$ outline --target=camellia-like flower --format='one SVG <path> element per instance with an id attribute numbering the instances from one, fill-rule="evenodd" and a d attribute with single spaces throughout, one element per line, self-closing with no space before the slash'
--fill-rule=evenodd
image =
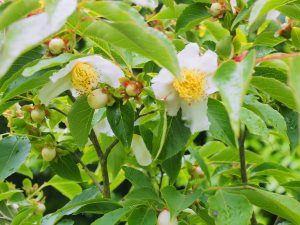
<path id="1" fill-rule="evenodd" d="M 84 94 L 89 94 L 93 89 L 97 87 L 98 83 L 104 83 L 114 88 L 118 88 L 120 84 L 119 78 L 124 77 L 122 70 L 117 66 L 111 62 L 97 55 L 93 55 L 70 61 L 66 66 L 57 72 L 53 74 L 50 78 L 51 82 L 45 85 L 39 92 L 39 97 L 42 103 L 47 104 L 54 98 L 64 91 L 69 90 L 76 96 Z"/>
<path id="2" fill-rule="evenodd" d="M 217 55 L 213 52 L 209 50 L 202 55 L 200 55 L 198 44 L 190 43 L 177 55 L 181 70 L 180 77 L 177 78 L 170 73 L 167 69 L 163 68 L 156 77 L 152 78 L 152 88 L 155 94 L 156 98 L 164 101 L 167 112 L 169 116 L 176 116 L 180 108 L 182 109 L 182 119 L 185 120 L 185 125 L 189 127 L 192 133 L 209 129 L 209 123 L 207 115 L 207 108 L 208 96 L 217 90 L 215 85 L 212 80 L 212 77 L 216 70 L 218 65 L 217 62 Z"/>

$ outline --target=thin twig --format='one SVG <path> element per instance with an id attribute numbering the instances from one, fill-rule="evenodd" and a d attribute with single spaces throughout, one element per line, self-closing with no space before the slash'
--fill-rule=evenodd
<path id="1" fill-rule="evenodd" d="M 91 178 L 93 182 L 99 190 L 101 193 L 103 190 L 102 188 L 95 176 L 93 172 L 91 172 L 81 159 L 75 154 L 73 154 L 74 156 L 80 164 L 84 169 L 89 177 Z"/>
<path id="2" fill-rule="evenodd" d="M 243 130 L 241 130 L 239 140 L 239 153 L 240 159 L 241 175 L 242 181 L 245 185 L 246 184 L 248 183 L 247 172 L 246 164 L 245 149 L 245 144 L 244 146 L 246 135 L 246 128 Z M 251 225 L 257 225 L 257 222 L 256 217 L 254 211 L 251 218 Z"/>
<path id="3" fill-rule="evenodd" d="M 112 150 L 119 142 L 118 138 L 117 140 L 116 138 L 107 148 L 104 154 L 104 158 L 106 158 L 107 159 L 109 155 Z"/>
<path id="4" fill-rule="evenodd" d="M 300 56 L 300 52 L 297 52 L 293 53 L 282 53 L 274 55 L 264 56 L 266 57 L 258 58 L 256 61 L 256 63 L 260 63 L 265 61 L 272 60 L 287 58 L 296 57 L 296 56 Z"/>

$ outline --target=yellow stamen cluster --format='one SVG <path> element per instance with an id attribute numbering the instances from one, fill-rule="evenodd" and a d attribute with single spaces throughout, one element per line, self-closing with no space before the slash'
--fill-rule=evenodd
<path id="1" fill-rule="evenodd" d="M 201 98 L 206 97 L 206 77 L 205 73 L 197 71 L 198 70 L 190 70 L 184 69 L 181 73 L 181 78 L 180 80 L 176 79 L 173 83 L 173 86 L 178 93 L 181 98 L 185 100 L 189 103 L 194 102 L 201 99 Z"/>
<path id="2" fill-rule="evenodd" d="M 74 67 L 71 73 L 72 79 L 72 84 L 73 86 L 79 94 L 87 94 L 91 92 L 94 87 L 96 87 L 98 80 L 98 76 L 93 66 L 87 63 L 79 62 Z"/>

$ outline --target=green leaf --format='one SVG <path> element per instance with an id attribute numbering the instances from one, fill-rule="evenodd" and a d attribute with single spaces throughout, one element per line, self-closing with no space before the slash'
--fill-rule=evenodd
<path id="1" fill-rule="evenodd" d="M 106 214 L 102 217 L 93 222 L 91 225 L 115 225 L 122 217 L 126 215 L 129 210 L 130 209 L 124 208 L 119 208 L 121 209 L 117 209 Z"/>
<path id="2" fill-rule="evenodd" d="M 116 209 L 121 208 L 121 205 L 117 203 L 110 200 L 100 200 L 102 201 L 97 201 L 99 202 L 89 204 L 82 207 L 73 214 L 76 215 L 84 213 L 99 214 L 105 214 Z"/>
<path id="3" fill-rule="evenodd" d="M 53 225 L 65 215 L 70 215 L 86 205 L 90 204 L 92 200 L 92 203 L 99 201 L 98 199 L 94 199 L 99 195 L 99 189 L 94 186 L 90 188 L 83 191 L 75 197 L 63 207 L 55 212 L 47 215 L 43 217 L 41 224 L 42 225 Z"/>
<path id="4" fill-rule="evenodd" d="M 270 192 L 255 188 L 251 187 L 247 188 L 242 188 L 238 190 L 234 190 L 232 189 L 231 191 L 237 192 L 246 196 L 251 203 L 275 215 L 281 216 L 280 217 L 288 220 L 296 225 L 300 225 L 300 218 L 299 214 L 300 210 L 300 203 L 296 200 L 288 196 L 286 196 Z"/>
<path id="5" fill-rule="evenodd" d="M 11 225 L 26 225 L 29 221 L 27 220 L 29 220 L 33 217 L 34 207 L 29 207 L 31 208 L 26 208 L 21 211 L 16 215 L 14 217 L 12 223 L 11 221 Z"/>
<path id="6" fill-rule="evenodd" d="M 139 130 L 142 137 L 153 158 L 157 158 L 160 153 L 164 143 L 165 139 L 165 134 L 167 126 L 167 123 L 166 112 L 162 110 L 159 110 L 159 111 L 140 117 L 139 122 Z"/>
<path id="7" fill-rule="evenodd" d="M 63 178 L 76 181 L 81 181 L 81 177 L 79 169 L 76 164 L 72 157 L 70 155 L 62 156 L 58 155 L 58 157 L 54 160 L 50 162 L 50 165 L 52 169 L 53 169 L 55 173 Z"/>
<path id="8" fill-rule="evenodd" d="M 264 92 L 265 92 L 278 101 L 284 104 L 288 107 L 295 110 L 297 109 L 296 103 L 291 88 L 286 85 L 275 79 L 271 78 L 261 77 L 256 76 L 252 78 L 251 83 L 254 86 Z"/>
<path id="9" fill-rule="evenodd" d="M 177 216 L 181 211 L 187 208 L 191 205 L 192 205 L 195 200 L 200 196 L 201 190 L 198 190 L 193 193 L 189 195 L 183 195 L 172 186 L 167 186 L 161 191 L 162 195 L 162 196 L 166 202 L 169 210 L 170 210 L 171 216 L 173 218 Z"/>
<path id="10" fill-rule="evenodd" d="M 290 84 L 292 88 L 295 100 L 297 101 L 298 112 L 300 112 L 300 88 L 299 90 L 300 82 L 300 56 L 296 56 L 298 57 L 294 57 L 291 61 L 290 74 L 289 73 L 290 79 Z M 300 29 L 299 30 L 300 32 Z M 299 34 L 300 36 L 300 33 Z"/>
<path id="11" fill-rule="evenodd" d="M 25 16 L 30 12 L 36 9 L 40 6 L 39 1 L 35 0 L 18 0 L 13 2 L 7 7 L 5 9 L 0 15 L 0 30 L 1 30 Z"/>
<path id="12" fill-rule="evenodd" d="M 179 114 L 175 117 L 170 117 L 169 116 L 167 125 L 168 127 L 166 133 L 166 139 L 160 155 L 158 159 L 165 160 L 173 156 L 182 151 L 187 143 L 190 136 L 190 129 L 185 126 L 184 123 L 181 119 L 181 113 L 177 113 Z"/>
<path id="13" fill-rule="evenodd" d="M 268 138 L 269 132 L 267 127 L 265 123 L 260 117 L 250 110 L 246 109 L 247 108 L 242 108 L 240 114 L 240 116 L 241 122 L 245 124 L 248 129 L 250 133 L 260 136 L 265 140 Z"/>
<path id="14" fill-rule="evenodd" d="M 112 130 L 117 138 L 119 139 L 124 146 L 129 148 L 131 145 L 131 143 L 133 135 L 134 123 L 135 118 L 134 111 L 130 102 L 127 102 L 124 106 L 121 101 L 117 101 L 113 106 L 107 107 L 107 118 Z"/>
<path id="15" fill-rule="evenodd" d="M 163 34 L 152 28 L 135 24 L 130 22 L 118 22 L 110 23 L 99 20 L 95 21 L 87 21 L 81 22 L 78 14 L 74 14 L 67 24 L 81 36 L 88 38 L 97 43 L 97 40 L 103 40 L 108 42 L 113 45 L 127 49 L 127 50 L 135 52 L 155 61 L 160 65 L 166 68 L 177 77 L 180 72 L 175 49 L 170 40 Z"/>
<path id="16" fill-rule="evenodd" d="M 214 196 L 210 197 L 208 201 L 209 207 L 209 214 L 215 219 L 216 225 L 248 225 L 253 211 L 252 207 L 248 200 L 242 195 L 229 193 L 222 190 L 218 190 Z"/>
<path id="17" fill-rule="evenodd" d="M 153 188 L 153 186 L 149 177 L 148 177 L 142 172 L 136 169 L 129 167 L 123 167 L 124 172 L 125 170 L 125 175 L 126 179 L 127 179 L 132 183 L 135 188 Z"/>
<path id="18" fill-rule="evenodd" d="M 198 24 L 202 21 L 210 17 L 210 13 L 208 11 L 206 7 L 209 5 L 205 4 L 199 3 L 194 3 L 185 8 L 179 17 L 177 21 L 175 29 L 176 31 L 176 33 L 180 34 L 190 29 Z"/>
<path id="19" fill-rule="evenodd" d="M 179 153 L 175 155 L 170 158 L 169 158 L 162 162 L 162 167 L 169 177 L 170 179 L 170 183 L 174 183 L 180 171 L 182 162 L 182 154 L 180 151 Z"/>
<path id="20" fill-rule="evenodd" d="M 208 30 L 213 36 L 217 41 L 219 41 L 227 37 L 230 37 L 230 32 L 222 26 L 222 24 L 218 21 L 210 21 L 208 20 L 203 23 Z"/>
<path id="21" fill-rule="evenodd" d="M 201 156 L 198 151 L 194 149 L 191 149 L 189 150 L 191 154 L 196 160 L 199 165 L 203 171 L 208 181 L 211 182 L 210 175 L 207 165 L 204 160 Z"/>
<path id="22" fill-rule="evenodd" d="M 252 76 L 260 76 L 269 78 L 273 78 L 279 80 L 281 82 L 286 83 L 287 81 L 287 73 L 283 71 L 278 68 L 276 68 L 266 65 L 268 66 L 260 66 L 255 68 L 255 74 Z"/>
<path id="23" fill-rule="evenodd" d="M 287 108 L 283 107 L 281 110 L 281 112 L 284 118 L 287 125 L 287 132 L 290 142 L 291 148 L 292 150 L 299 145 L 299 137 L 300 133 L 299 130 L 299 120 L 298 115 L 300 115 L 296 112 Z"/>
<path id="24" fill-rule="evenodd" d="M 71 133 L 74 138 L 76 143 L 80 149 L 83 149 L 88 140 L 88 137 L 90 133 L 92 127 L 91 125 L 93 117 L 94 111 L 89 105 L 87 101 L 87 96 L 83 96 L 78 98 L 77 99 L 73 105 L 68 115 L 69 128 Z"/>
<path id="25" fill-rule="evenodd" d="M 222 97 L 222 99 L 227 110 L 230 118 L 232 127 L 237 138 L 239 134 L 239 115 L 241 108 L 244 96 L 246 94 L 251 78 L 255 64 L 255 52 L 251 51 L 245 59 L 240 63 L 236 63 L 232 61 L 229 61 L 222 64 L 217 71 L 214 77 L 214 79 Z"/>
<path id="26" fill-rule="evenodd" d="M 151 17 L 148 21 L 160 20 L 171 19 L 176 19 L 181 15 L 183 11 L 187 6 L 186 4 L 177 4 L 179 5 L 175 5 L 174 8 L 169 8 L 163 7 L 155 16 Z"/>
<path id="27" fill-rule="evenodd" d="M 137 10 L 130 6 L 121 2 L 109 1 L 101 1 L 99 2 L 92 2 L 84 4 L 84 7 L 114 22 L 125 22 L 123 21 L 129 22 L 140 25 L 146 25 L 146 24 L 143 17 L 139 14 Z"/>
<path id="28" fill-rule="evenodd" d="M 298 49 L 300 49 L 300 28 L 296 27 L 293 27 L 292 30 L 291 34 L 293 45 Z"/>
<path id="29" fill-rule="evenodd" d="M 222 141 L 228 145 L 234 147 L 236 146 L 234 133 L 232 129 L 230 124 L 230 120 L 227 112 L 223 104 L 217 100 L 209 98 L 208 103 L 208 117 L 211 124 L 210 125 L 209 131 L 212 135 L 215 138 Z"/>
<path id="30" fill-rule="evenodd" d="M 160 208 L 163 207 L 163 203 L 162 201 L 155 190 L 154 189 L 146 188 L 135 188 L 126 195 L 124 205 L 126 207 L 131 207 L 129 208 L 135 207 L 142 206 L 140 205 L 149 206 L 147 207 L 152 206 L 156 208 Z"/>
<path id="31" fill-rule="evenodd" d="M 270 126 L 272 126 L 276 131 L 284 136 L 287 136 L 287 126 L 283 116 L 277 111 L 270 106 L 271 105 L 261 103 L 253 96 L 246 96 L 245 99 L 245 106 L 249 109 L 253 111 L 258 115 L 260 115 L 265 122 Z"/>
<path id="32" fill-rule="evenodd" d="M 25 77 L 21 76 L 14 80 L 7 88 L 3 94 L 1 101 L 6 101 L 16 96 L 27 92 L 36 88 L 38 88 L 45 84 L 49 82 L 49 78 L 56 70 L 42 70 L 29 77 Z"/>
<path id="33" fill-rule="evenodd" d="M 63 220 L 56 224 L 59 225 L 73 225 L 74 223 L 74 221 L 72 220 L 67 219 Z"/>
<path id="34" fill-rule="evenodd" d="M 68 53 L 64 53 L 60 55 L 59 56 L 47 59 L 43 59 L 38 61 L 39 62 L 34 65 L 29 67 L 26 67 L 22 73 L 23 76 L 26 77 L 32 76 L 32 75 L 41 70 L 44 70 L 52 67 L 59 66 L 60 66 L 66 63 L 75 58 L 80 57 L 80 55 L 75 55 Z"/>
<path id="35" fill-rule="evenodd" d="M 0 180 L 4 180 L 5 179 L 10 175 L 17 171 L 26 159 L 28 157 L 31 147 L 30 141 L 27 137 L 11 136 L 9 137 L 3 138 L 0 142 L 0 153 L 1 151 L 0 158 Z"/>
<path id="36" fill-rule="evenodd" d="M 46 4 L 46 12 L 31 16 L 20 20 L 12 24 L 7 31 L 5 36 L 4 43 L 0 51 L 0 59 L 1 63 L 0 72 L 0 77 L 4 76 L 11 66 L 16 59 L 23 53 L 29 50 L 34 47 L 41 42 L 46 38 L 56 32 L 62 27 L 66 20 L 73 12 L 76 8 L 77 2 L 76 0 L 61 0 L 59 1 L 49 1 L 49 4 Z M 57 9 L 60 9 L 60 13 L 54 13 L 54 11 L 58 12 Z M 52 13 L 49 12 L 50 7 L 52 11 Z"/>
<path id="37" fill-rule="evenodd" d="M 255 46 L 260 45 L 262 46 L 273 47 L 285 41 L 286 39 L 281 36 L 276 37 L 274 36 L 274 32 L 263 32 L 259 34 L 255 40 L 254 45 Z"/>
<path id="38" fill-rule="evenodd" d="M 70 180 L 64 179 L 56 175 L 55 174 L 47 183 L 47 185 L 49 185 L 53 187 L 70 199 L 82 192 L 81 186 L 75 182 Z"/>
<path id="39" fill-rule="evenodd" d="M 0 194 L 0 201 L 7 200 L 13 196 L 14 194 L 22 192 L 22 190 L 15 189 L 17 190 L 11 190 L 1 193 Z"/>
<path id="40" fill-rule="evenodd" d="M 284 5 L 277 8 L 277 10 L 284 14 L 284 15 L 294 19 L 300 20 L 300 4 L 287 4 L 289 5 Z"/>
<path id="41" fill-rule="evenodd" d="M 133 210 L 128 218 L 128 225 L 155 225 L 156 223 L 156 214 L 155 210 L 151 208 L 147 208 L 143 206 L 144 207 L 140 207 L 136 208 Z"/>
<path id="42" fill-rule="evenodd" d="M 164 5 L 171 8 L 174 8 L 175 0 L 163 0 Z"/>
<path id="43" fill-rule="evenodd" d="M 271 10 L 277 8 L 278 8 L 287 4 L 294 1 L 295 0 L 259 0 L 254 3 L 254 4 L 251 11 L 249 21 L 249 26 L 250 26 L 255 22 L 265 15 Z"/>

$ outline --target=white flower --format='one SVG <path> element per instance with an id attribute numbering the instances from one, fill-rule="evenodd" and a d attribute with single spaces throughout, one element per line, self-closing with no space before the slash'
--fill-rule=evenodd
<path id="1" fill-rule="evenodd" d="M 103 119 L 94 126 L 93 128 L 97 136 L 99 136 L 102 132 L 102 134 L 106 134 L 108 136 L 113 137 L 114 135 L 114 134 L 108 121 L 106 117 Z"/>
<path id="2" fill-rule="evenodd" d="M 132 0 L 133 3 L 137 5 L 139 5 L 143 7 L 152 9 L 152 10 L 156 8 L 158 5 L 158 1 L 156 0 Z"/>
<path id="3" fill-rule="evenodd" d="M 198 45 L 194 43 L 190 43 L 177 55 L 182 73 L 178 79 L 170 73 L 167 69 L 163 68 L 156 77 L 153 78 L 152 83 L 152 88 L 157 99 L 164 100 L 166 109 L 169 116 L 175 116 L 181 107 L 182 109 L 182 119 L 185 120 L 185 125 L 190 127 L 192 133 L 209 129 L 209 123 L 207 115 L 207 107 L 208 95 L 213 93 L 217 90 L 212 80 L 212 77 L 217 68 L 217 55 L 213 52 L 209 50 L 200 56 L 199 53 L 199 49 Z"/>
<path id="4" fill-rule="evenodd" d="M 238 5 L 237 6 L 237 1 L 235 0 L 230 0 L 230 4 L 232 9 L 233 14 L 236 14 L 236 8 Z"/>
<path id="5" fill-rule="evenodd" d="M 270 10 L 266 17 L 267 20 L 272 20 L 276 22 L 278 21 L 278 17 L 280 16 L 280 12 L 275 10 L 271 10 L 271 12 Z"/>
<path id="6" fill-rule="evenodd" d="M 73 60 L 67 64 L 64 68 L 53 74 L 50 78 L 51 82 L 47 84 L 39 91 L 38 95 L 42 103 L 47 104 L 54 98 L 63 92 L 67 90 L 71 90 L 74 95 L 82 94 L 86 94 L 90 92 L 97 86 L 98 82 L 105 83 L 115 88 L 119 87 L 120 83 L 119 79 L 124 76 L 122 70 L 117 66 L 111 62 L 97 55 L 93 55 Z"/>
<path id="7" fill-rule="evenodd" d="M 141 136 L 134 133 L 131 145 L 132 151 L 133 149 L 133 154 L 134 154 L 137 161 L 141 166 L 146 166 L 150 165 L 152 161 L 152 157 L 145 144 Z"/>

